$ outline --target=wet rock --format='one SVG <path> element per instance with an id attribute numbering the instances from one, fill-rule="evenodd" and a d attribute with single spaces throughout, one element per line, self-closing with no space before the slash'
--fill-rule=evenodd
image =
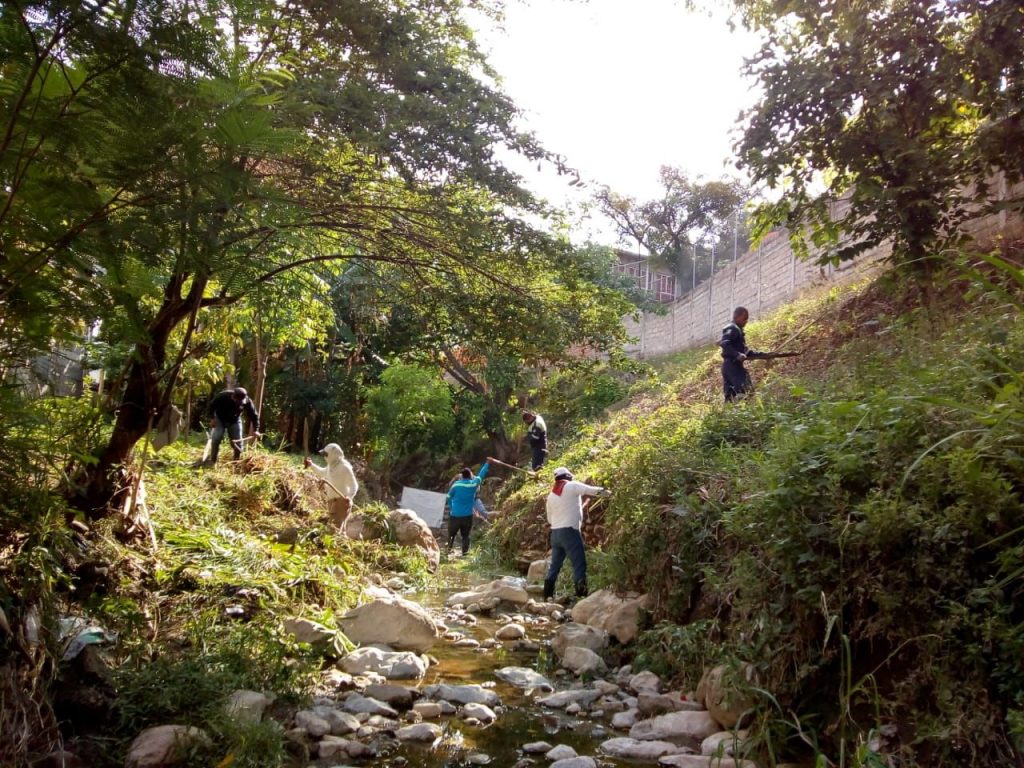
<path id="1" fill-rule="evenodd" d="M 466 761 L 471 765 L 487 765 L 491 763 L 492 759 L 489 755 L 482 753 L 473 753 L 467 756 Z"/>
<path id="2" fill-rule="evenodd" d="M 603 742 L 600 746 L 600 751 L 604 754 L 615 758 L 633 760 L 652 761 L 667 755 L 674 755 L 683 752 L 684 748 L 672 743 L 661 741 L 644 741 L 623 737 L 618 737 Z"/>
<path id="3" fill-rule="evenodd" d="M 661 681 L 655 673 L 648 671 L 644 671 L 631 676 L 628 682 L 628 688 L 638 694 L 643 693 L 652 693 L 657 694 L 661 689 Z"/>
<path id="4" fill-rule="evenodd" d="M 448 716 L 456 714 L 457 710 L 455 706 L 451 703 L 447 701 L 441 701 L 437 702 L 441 708 L 441 715 Z"/>
<path id="5" fill-rule="evenodd" d="M 129 748 L 126 760 L 126 768 L 157 768 L 178 763 L 184 759 L 190 747 L 198 743 L 208 743 L 208 736 L 201 729 L 179 725 L 163 725 L 145 729 L 135 739 Z"/>
<path id="6" fill-rule="evenodd" d="M 661 757 L 658 764 L 666 768 L 757 768 L 756 764 L 750 761 L 731 758 L 727 757 L 723 758 L 698 755 L 679 754 Z"/>
<path id="7" fill-rule="evenodd" d="M 640 614 L 648 605 L 648 596 L 630 592 L 620 597 L 610 590 L 602 589 L 581 600 L 573 606 L 571 613 L 573 622 L 589 625 L 603 630 L 623 644 L 633 641 L 637 637 Z"/>
<path id="8" fill-rule="evenodd" d="M 423 719 L 434 719 L 439 718 L 442 714 L 442 708 L 440 704 L 436 702 L 418 701 L 412 706 L 412 712 L 419 714 Z"/>
<path id="9" fill-rule="evenodd" d="M 373 684 L 366 687 L 364 691 L 365 696 L 385 703 L 394 708 L 406 708 L 411 707 L 414 699 L 418 694 L 418 692 L 404 686 L 389 684 Z"/>
<path id="10" fill-rule="evenodd" d="M 633 676 L 632 666 L 627 664 L 621 667 L 616 671 L 615 678 L 615 682 L 621 686 L 628 685 L 629 679 Z"/>
<path id="11" fill-rule="evenodd" d="M 345 735 L 357 731 L 360 726 L 360 721 L 352 714 L 337 709 L 332 707 L 322 706 L 317 706 L 313 708 L 313 714 L 327 722 L 330 728 L 329 732 L 333 735 Z"/>
<path id="12" fill-rule="evenodd" d="M 555 633 L 551 640 L 551 646 L 558 657 L 562 658 L 566 650 L 571 647 L 582 647 L 597 652 L 605 648 L 608 644 L 608 635 L 602 630 L 575 623 L 568 623 L 561 626 Z"/>
<path id="13" fill-rule="evenodd" d="M 378 700 L 358 694 L 354 694 L 345 699 L 342 705 L 343 710 L 352 714 L 379 715 L 387 717 L 397 717 L 398 714 L 395 709 Z"/>
<path id="14" fill-rule="evenodd" d="M 388 519 L 391 529 L 396 540 L 402 546 L 414 547 L 422 552 L 426 558 L 431 572 L 436 571 L 440 560 L 440 551 L 438 543 L 427 523 L 412 510 L 398 509 L 391 512 Z"/>
<path id="15" fill-rule="evenodd" d="M 489 723 L 495 721 L 497 717 L 496 713 L 486 705 L 481 703 L 471 703 L 464 705 L 461 715 L 465 719 L 475 719 L 483 723 Z"/>
<path id="16" fill-rule="evenodd" d="M 384 651 L 378 648 L 364 647 L 352 652 L 339 662 L 343 670 L 355 675 L 375 672 L 389 679 L 420 679 L 426 674 L 428 664 L 420 655 L 406 651 Z"/>
<path id="17" fill-rule="evenodd" d="M 533 560 L 530 564 L 527 571 L 526 580 L 529 583 L 536 583 L 543 582 L 547 575 L 550 565 L 550 559 Z"/>
<path id="18" fill-rule="evenodd" d="M 593 758 L 585 756 L 579 756 L 570 758 L 558 760 L 552 763 L 549 768 L 596 768 L 596 763 Z"/>
<path id="19" fill-rule="evenodd" d="M 495 634 L 495 638 L 499 640 L 517 640 L 526 636 L 526 629 L 521 624 L 515 623 L 509 623 L 498 630 Z"/>
<path id="20" fill-rule="evenodd" d="M 500 699 L 497 694 L 476 684 L 460 685 L 437 684 L 428 686 L 423 689 L 424 695 L 429 699 L 445 701 L 463 705 L 474 703 L 484 704 L 490 707 L 500 705 Z"/>
<path id="21" fill-rule="evenodd" d="M 583 707 L 577 702 L 573 702 L 567 706 L 565 710 L 566 714 L 575 716 L 579 714 L 583 711 Z"/>
<path id="22" fill-rule="evenodd" d="M 718 666 L 705 673 L 701 680 L 696 693 L 697 700 L 704 705 L 718 723 L 725 729 L 733 728 L 745 713 L 752 709 L 755 703 L 749 694 L 739 691 L 729 679 L 731 674 L 726 666 Z M 756 670 L 750 665 L 744 665 L 742 669 L 732 673 L 734 677 L 744 680 L 749 685 L 757 685 Z"/>
<path id="23" fill-rule="evenodd" d="M 613 728 L 624 730 L 630 729 L 638 721 L 640 714 L 637 709 L 630 709 L 613 715 L 611 723 Z"/>
<path id="24" fill-rule="evenodd" d="M 450 606 L 458 604 L 469 605 L 493 598 L 517 605 L 524 605 L 528 602 L 529 597 L 525 589 L 525 582 L 519 578 L 507 576 L 479 586 L 471 591 L 453 594 L 447 599 L 446 604 Z"/>
<path id="25" fill-rule="evenodd" d="M 707 711 L 689 712 L 681 711 L 658 716 L 652 719 L 639 721 L 629 731 L 630 738 L 646 741 L 666 741 L 687 747 L 694 751 L 699 750 L 704 739 L 721 729 Z"/>
<path id="26" fill-rule="evenodd" d="M 606 671 L 607 667 L 603 659 L 596 653 L 588 648 L 576 646 L 570 646 L 564 652 L 561 659 L 563 666 L 569 669 L 578 675 L 592 674 L 600 674 Z"/>
<path id="27" fill-rule="evenodd" d="M 550 751 L 553 747 L 547 742 L 541 741 L 539 742 L 533 742 L 523 745 L 522 750 L 525 754 L 542 754 Z"/>
<path id="28" fill-rule="evenodd" d="M 684 700 L 681 693 L 677 691 L 661 694 L 644 691 L 638 694 L 638 707 L 641 713 L 648 716 L 675 711 L 698 711 L 704 708 L 695 701 Z"/>
<path id="29" fill-rule="evenodd" d="M 734 756 L 741 752 L 748 734 L 746 730 L 733 731 L 725 731 L 713 734 L 702 741 L 700 750 L 701 754 L 707 756 L 713 755 Z"/>
<path id="30" fill-rule="evenodd" d="M 452 645 L 457 648 L 463 648 L 474 649 L 480 647 L 481 643 L 477 640 L 472 638 L 464 638 L 457 641 Z"/>
<path id="31" fill-rule="evenodd" d="M 578 703 L 582 706 L 588 706 L 598 699 L 602 695 L 599 691 L 591 689 L 580 689 L 578 690 L 570 690 L 560 691 L 545 697 L 538 700 L 538 703 L 543 706 L 558 709 L 562 709 L 573 703 Z"/>
<path id="32" fill-rule="evenodd" d="M 599 700 L 598 705 L 608 714 L 613 715 L 625 711 L 627 708 L 624 702 L 616 698 L 605 696 Z"/>
<path id="33" fill-rule="evenodd" d="M 608 734 L 607 729 L 599 725 L 594 727 L 591 731 L 590 735 L 592 739 L 598 740 L 602 740 L 606 738 Z"/>
<path id="34" fill-rule="evenodd" d="M 336 633 L 321 624 L 310 620 L 296 617 L 284 619 L 283 624 L 284 631 L 293 636 L 297 642 L 315 645 L 331 641 Z"/>
<path id="35" fill-rule="evenodd" d="M 507 683 L 523 690 L 535 690 L 545 692 L 554 691 L 552 684 L 542 675 L 530 668 L 513 666 L 499 669 L 495 672 L 495 676 Z"/>
<path id="36" fill-rule="evenodd" d="M 440 726 L 430 723 L 420 723 L 399 728 L 396 732 L 396 737 L 401 741 L 428 742 L 433 742 L 441 736 L 442 730 Z"/>
<path id="37" fill-rule="evenodd" d="M 570 759 L 577 756 L 577 752 L 571 747 L 567 745 L 558 745 L 545 753 L 545 757 L 550 760 L 555 761 Z"/>
<path id="38" fill-rule="evenodd" d="M 340 628 L 351 641 L 358 645 L 384 644 L 397 650 L 423 652 L 429 650 L 436 642 L 440 634 L 436 623 L 430 613 L 418 604 L 399 597 L 381 597 L 359 606 L 345 614 L 338 622 Z"/>
<path id="39" fill-rule="evenodd" d="M 331 732 L 331 725 L 326 719 L 319 716 L 314 712 L 309 710 L 301 710 L 295 714 L 295 723 L 296 727 L 304 729 L 309 735 L 316 739 L 321 738 Z"/>
<path id="40" fill-rule="evenodd" d="M 376 752 L 373 748 L 358 741 L 328 735 L 318 744 L 318 755 L 321 759 L 342 756 L 354 759 L 372 757 Z"/>
<path id="41" fill-rule="evenodd" d="M 273 703 L 274 697 L 263 693 L 249 690 L 236 690 L 229 697 L 225 705 L 225 713 L 231 718 L 238 722 L 257 723 L 261 720 L 266 707 Z"/>
<path id="42" fill-rule="evenodd" d="M 541 647 L 539 643 L 526 639 L 525 639 L 514 642 L 511 649 L 515 652 L 526 653 L 539 653 Z"/>
<path id="43" fill-rule="evenodd" d="M 328 688 L 332 688 L 336 690 L 349 689 L 355 686 L 355 680 L 353 676 L 338 669 L 330 669 L 325 674 L 323 678 L 323 682 Z"/>

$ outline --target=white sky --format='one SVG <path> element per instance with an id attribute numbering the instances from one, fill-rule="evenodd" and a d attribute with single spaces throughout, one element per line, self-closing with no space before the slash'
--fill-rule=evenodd
<path id="1" fill-rule="evenodd" d="M 659 166 L 676 165 L 692 174 L 716 178 L 735 170 L 730 160 L 738 113 L 753 101 L 753 94 L 739 73 L 743 58 L 757 51 L 757 38 L 742 30 L 730 32 L 723 14 L 711 19 L 707 14 L 686 10 L 678 0 L 508 0 L 503 31 L 477 20 L 478 40 L 503 81 L 503 87 L 525 114 L 525 127 L 536 133 L 546 148 L 565 156 L 569 164 L 580 170 L 587 187 L 574 190 L 563 177 L 512 164 L 527 176 L 528 185 L 554 203 L 569 204 L 587 199 L 600 184 L 642 199 L 656 195 Z M 594 221 L 597 233 L 607 232 L 604 224 Z"/>

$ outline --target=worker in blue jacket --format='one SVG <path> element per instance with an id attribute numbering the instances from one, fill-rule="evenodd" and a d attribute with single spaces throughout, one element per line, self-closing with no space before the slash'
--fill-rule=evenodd
<path id="1" fill-rule="evenodd" d="M 447 495 L 447 503 L 450 508 L 449 524 L 448 529 L 449 539 L 447 548 L 450 552 L 457 535 L 461 535 L 462 555 L 467 554 L 469 549 L 470 536 L 477 493 L 482 482 L 486 478 L 492 458 L 488 457 L 475 477 L 472 471 L 468 466 L 462 470 L 460 478 L 453 483 Z"/>

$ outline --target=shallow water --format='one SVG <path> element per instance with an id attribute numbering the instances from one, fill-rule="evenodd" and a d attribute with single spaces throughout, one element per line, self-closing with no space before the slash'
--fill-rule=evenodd
<path id="1" fill-rule="evenodd" d="M 438 722 L 445 731 L 437 743 L 427 746 L 405 745 L 367 764 L 379 768 L 405 766 L 409 768 L 456 768 L 480 764 L 474 756 L 486 755 L 492 768 L 510 768 L 524 756 L 520 750 L 523 744 L 538 741 L 569 745 L 581 755 L 593 756 L 600 766 L 626 766 L 624 762 L 598 757 L 600 741 L 624 734 L 611 732 L 609 717 L 602 720 L 568 716 L 562 710 L 545 709 L 532 701 L 547 694 L 538 692 L 533 696 L 498 679 L 494 671 L 507 666 L 519 666 L 534 669 L 548 677 L 557 690 L 570 687 L 574 677 L 557 678 L 545 645 L 540 653 L 512 652 L 508 646 L 483 650 L 454 647 L 452 643 L 442 640 L 430 652 L 440 663 L 431 667 L 420 687 L 441 682 L 456 685 L 473 683 L 489 685 L 500 697 L 505 711 L 489 726 L 473 727 L 454 716 Z M 490 579 L 445 568 L 442 574 L 443 589 L 406 596 L 441 614 L 447 596 Z M 500 626 L 493 618 L 479 616 L 476 625 L 465 626 L 452 622 L 449 627 L 481 642 L 493 636 Z M 544 626 L 526 625 L 529 639 L 541 642 L 550 636 L 557 623 Z M 546 766 L 550 762 L 542 755 L 532 755 L 535 765 Z M 594 738 L 594 727 L 603 727 L 605 732 Z"/>

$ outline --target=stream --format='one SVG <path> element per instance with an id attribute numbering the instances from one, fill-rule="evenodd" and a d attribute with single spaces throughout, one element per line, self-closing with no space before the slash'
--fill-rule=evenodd
<path id="1" fill-rule="evenodd" d="M 580 755 L 593 756 L 599 766 L 624 766 L 628 763 L 599 756 L 598 747 L 602 741 L 615 735 L 609 724 L 610 717 L 593 719 L 584 713 L 578 716 L 567 715 L 564 710 L 547 708 L 537 703 L 547 692 L 522 690 L 499 679 L 495 673 L 503 667 L 528 667 L 545 676 L 557 691 L 571 687 L 578 679 L 571 675 L 557 676 L 558 667 L 546 642 L 558 626 L 558 622 L 508 610 L 527 629 L 527 639 L 539 646 L 539 650 L 512 650 L 515 643 L 500 642 L 491 647 L 459 647 L 452 640 L 442 639 L 428 652 L 439 662 L 431 666 L 418 688 L 440 683 L 452 685 L 478 684 L 493 690 L 501 699 L 497 720 L 489 725 L 470 725 L 453 714 L 435 722 L 442 727 L 442 736 L 432 744 L 403 743 L 393 750 L 366 763 L 377 768 L 459 768 L 463 766 L 484 765 L 507 768 L 517 765 L 547 765 L 551 762 L 542 754 L 524 755 L 522 745 L 533 742 L 547 742 L 553 746 L 568 745 Z M 424 606 L 452 631 L 484 644 L 508 621 L 500 621 L 504 607 L 489 615 L 478 615 L 474 623 L 462 623 L 445 609 L 445 601 L 451 594 L 471 588 L 490 579 L 479 574 L 462 572 L 448 566 L 442 566 L 441 587 L 428 592 L 407 593 L 403 596 Z"/>

